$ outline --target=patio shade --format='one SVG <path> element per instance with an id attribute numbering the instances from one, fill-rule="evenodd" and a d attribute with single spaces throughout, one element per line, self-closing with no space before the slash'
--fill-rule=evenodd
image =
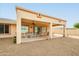
<path id="1" fill-rule="evenodd" d="M 50 24 L 46 22 L 36 21 L 31 20 L 27 19 L 22 19 L 21 22 L 22 20 L 22 25 L 31 25 L 42 26 L 46 26 L 46 27 Z"/>

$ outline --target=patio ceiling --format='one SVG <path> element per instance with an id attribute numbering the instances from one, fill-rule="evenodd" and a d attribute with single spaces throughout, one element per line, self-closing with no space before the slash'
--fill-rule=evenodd
<path id="1" fill-rule="evenodd" d="M 23 19 L 21 20 L 22 24 L 22 25 L 26 25 L 30 26 L 31 24 L 31 26 L 35 25 L 38 26 L 42 26 L 46 27 L 49 26 L 49 23 L 45 22 L 38 21 L 34 21 L 29 19 Z M 63 24 L 53 24 L 52 26 L 54 27 L 59 26 L 63 26 Z"/>
<path id="2" fill-rule="evenodd" d="M 63 24 L 53 24 L 52 26 L 54 27 L 59 26 L 63 26 Z"/>
<path id="3" fill-rule="evenodd" d="M 42 26 L 46 27 L 50 24 L 46 22 L 36 21 L 31 20 L 27 19 L 23 19 L 21 21 L 23 26 L 24 25 L 29 25 L 33 26 L 34 25 L 38 26 Z"/>

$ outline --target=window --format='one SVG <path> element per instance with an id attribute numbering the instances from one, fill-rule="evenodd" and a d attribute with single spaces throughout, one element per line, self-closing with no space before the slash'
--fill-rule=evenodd
<path id="1" fill-rule="evenodd" d="M 0 34 L 4 33 L 4 24 L 0 24 Z"/>
<path id="2" fill-rule="evenodd" d="M 0 24 L 0 34 L 9 33 L 9 25 L 5 24 Z"/>
<path id="3" fill-rule="evenodd" d="M 5 33 L 9 33 L 9 25 L 5 25 Z"/>
<path id="4" fill-rule="evenodd" d="M 27 33 L 28 31 L 28 26 L 22 26 L 21 29 L 22 34 L 23 33 Z"/>
<path id="5" fill-rule="evenodd" d="M 42 32 L 46 32 L 47 30 L 47 28 L 46 27 L 42 27 Z"/>
<path id="6" fill-rule="evenodd" d="M 35 29 L 35 33 L 39 32 L 38 31 L 38 27 L 36 25 L 34 31 Z"/>

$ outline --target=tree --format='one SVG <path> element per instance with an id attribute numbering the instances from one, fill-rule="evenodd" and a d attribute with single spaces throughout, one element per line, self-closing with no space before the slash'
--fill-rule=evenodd
<path id="1" fill-rule="evenodd" d="M 79 29 L 79 23 L 75 23 L 74 26 L 74 27 Z"/>

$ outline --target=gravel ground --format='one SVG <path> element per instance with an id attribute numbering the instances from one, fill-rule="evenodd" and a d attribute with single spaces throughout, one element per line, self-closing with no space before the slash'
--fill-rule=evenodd
<path id="1" fill-rule="evenodd" d="M 66 38 L 57 38 L 50 40 L 51 39 L 47 40 L 43 40 L 39 41 L 29 42 L 20 44 L 16 45 L 18 44 L 13 44 L 12 39 L 6 39 L 0 40 L 0 55 L 5 56 L 78 56 L 79 54 L 79 40 L 78 39 Z"/>

